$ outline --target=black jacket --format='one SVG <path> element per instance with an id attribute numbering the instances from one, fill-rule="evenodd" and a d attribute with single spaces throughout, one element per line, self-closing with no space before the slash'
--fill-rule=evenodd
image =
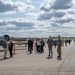
<path id="1" fill-rule="evenodd" d="M 28 46 L 33 46 L 33 41 L 32 40 L 28 40 Z"/>

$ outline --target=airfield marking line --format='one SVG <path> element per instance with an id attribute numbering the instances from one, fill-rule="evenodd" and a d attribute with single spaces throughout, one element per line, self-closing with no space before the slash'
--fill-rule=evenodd
<path id="1" fill-rule="evenodd" d="M 58 74 L 59 75 L 59 73 L 60 73 L 63 66 L 67 58 L 70 53 L 72 48 L 75 44 L 73 44 L 73 45 L 70 49 L 68 53 L 63 62 L 58 72 Z"/>

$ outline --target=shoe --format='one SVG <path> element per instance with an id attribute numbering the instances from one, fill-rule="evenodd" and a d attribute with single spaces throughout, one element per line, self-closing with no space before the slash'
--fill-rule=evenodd
<path id="1" fill-rule="evenodd" d="M 50 57 L 50 55 L 47 56 Z"/>
<path id="2" fill-rule="evenodd" d="M 61 56 L 58 57 L 61 58 Z"/>
<path id="3" fill-rule="evenodd" d="M 29 53 L 32 54 L 32 52 Z"/>
<path id="4" fill-rule="evenodd" d="M 4 57 L 4 59 L 9 59 L 6 57 Z"/>
<path id="5" fill-rule="evenodd" d="M 13 56 L 10 56 L 10 58 L 13 58 Z"/>
<path id="6" fill-rule="evenodd" d="M 56 56 L 59 58 L 61 58 L 61 56 Z"/>

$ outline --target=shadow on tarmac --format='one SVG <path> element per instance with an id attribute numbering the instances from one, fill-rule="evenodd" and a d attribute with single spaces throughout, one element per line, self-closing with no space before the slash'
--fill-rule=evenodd
<path id="1" fill-rule="evenodd" d="M 3 52 L 5 50 L 0 50 L 0 52 Z"/>
<path id="2" fill-rule="evenodd" d="M 8 58 L 4 59 L 3 57 L 1 60 L 0 58 L 0 61 L 6 60 L 10 58 Z"/>
<path id="3" fill-rule="evenodd" d="M 47 59 L 51 59 L 53 58 L 49 56 L 47 57 L 45 58 Z"/>

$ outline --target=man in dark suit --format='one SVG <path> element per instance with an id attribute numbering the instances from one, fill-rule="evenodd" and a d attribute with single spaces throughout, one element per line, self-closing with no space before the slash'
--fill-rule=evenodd
<path id="1" fill-rule="evenodd" d="M 31 40 L 32 43 L 31 46 L 32 44 L 31 48 L 33 52 L 33 42 L 34 44 L 33 38 Z"/>
<path id="2" fill-rule="evenodd" d="M 43 52 L 44 54 L 44 49 L 43 48 L 45 44 L 44 39 L 43 41 L 43 37 L 40 42 L 41 44 L 41 54 Z"/>
<path id="3" fill-rule="evenodd" d="M 33 39 L 29 38 L 28 43 L 28 50 L 31 54 L 32 52 L 32 46 L 33 42 L 32 44 L 32 40 Z"/>
<path id="4" fill-rule="evenodd" d="M 48 44 L 49 54 L 48 56 L 52 58 L 53 57 L 53 51 L 52 51 L 52 47 L 53 47 L 53 40 L 52 37 L 50 35 L 48 39 L 47 44 Z M 51 56 L 50 55 L 51 55 Z"/>
<path id="5" fill-rule="evenodd" d="M 11 40 L 10 41 L 10 42 L 8 46 L 10 55 L 10 57 L 13 57 L 13 53 L 12 52 L 13 48 L 13 44 Z"/>

